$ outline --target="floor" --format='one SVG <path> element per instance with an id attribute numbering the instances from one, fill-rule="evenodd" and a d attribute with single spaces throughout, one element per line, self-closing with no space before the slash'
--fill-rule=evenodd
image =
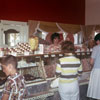
<path id="1" fill-rule="evenodd" d="M 98 100 L 96 99 L 88 98 L 88 100 Z"/>

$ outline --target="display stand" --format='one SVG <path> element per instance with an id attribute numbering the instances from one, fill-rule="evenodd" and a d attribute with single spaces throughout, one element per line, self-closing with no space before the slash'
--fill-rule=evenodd
<path id="1" fill-rule="evenodd" d="M 18 60 L 18 62 L 22 61 L 18 67 L 19 72 L 22 74 L 30 73 L 30 74 L 35 76 L 36 78 L 32 80 L 24 81 L 26 82 L 26 86 L 28 91 L 28 96 L 23 99 L 28 100 L 45 100 L 47 98 L 52 97 L 52 99 L 50 100 L 56 100 L 57 99 L 58 100 L 59 96 L 58 89 L 59 88 L 53 88 L 53 90 L 50 86 L 51 83 L 54 78 L 55 80 L 55 75 L 52 77 L 47 77 L 45 68 L 44 67 L 44 61 L 48 58 L 50 59 L 63 57 L 64 55 L 64 53 L 60 53 L 62 52 L 58 53 L 44 54 L 35 54 L 35 55 L 33 54 L 25 56 L 24 55 L 20 55 L 16 56 Z M 87 85 L 89 80 L 89 78 L 90 70 L 89 70 L 85 72 L 83 72 L 83 76 L 79 79 L 80 82 L 80 86 L 85 85 Z M 85 58 L 89 58 L 91 54 L 91 52 L 77 52 L 75 53 L 77 57 L 81 59 Z M 4 84 L 0 86 L 0 91 L 2 94 L 3 87 L 4 89 Z M 58 98 L 56 96 L 56 99 L 55 98 L 55 93 L 58 97 Z M 0 61 L 2 58 L 4 57 L 0 57 Z M 51 99 L 47 99 L 49 100 Z"/>

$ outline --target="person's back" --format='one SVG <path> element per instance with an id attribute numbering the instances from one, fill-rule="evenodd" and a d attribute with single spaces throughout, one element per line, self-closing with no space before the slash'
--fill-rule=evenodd
<path id="1" fill-rule="evenodd" d="M 93 67 L 91 71 L 90 78 L 87 91 L 87 97 L 99 100 L 100 98 L 100 33 L 98 33 L 94 38 L 95 41 L 97 45 L 93 47 L 93 50 L 91 56 L 90 63 Z"/>
<path id="2" fill-rule="evenodd" d="M 61 99 L 62 100 L 79 100 L 79 89 L 78 80 L 77 78 L 80 73 L 82 73 L 82 65 L 80 61 L 80 59 L 76 58 L 74 55 L 74 45 L 73 43 L 69 41 L 64 41 L 66 42 L 63 42 L 61 46 L 62 50 L 62 52 L 66 53 L 65 54 L 65 57 L 60 58 L 58 62 L 57 63 L 56 71 L 56 75 L 59 76 L 59 91 Z"/>
<path id="3" fill-rule="evenodd" d="M 7 76 L 8 77 L 6 82 L 5 85 L 2 96 L 2 99 L 0 100 L 22 100 L 24 95 L 25 95 L 25 91 L 26 93 L 25 88 L 24 77 L 22 75 L 18 74 L 17 69 L 17 61 L 16 57 L 15 57 L 11 55 L 8 56 L 3 58 L 1 62 L 2 69 L 3 71 Z"/>
<path id="4" fill-rule="evenodd" d="M 60 71 L 61 70 L 60 82 L 63 84 L 64 83 L 71 83 L 77 80 L 77 77 L 79 73 L 79 70 L 81 72 L 82 71 L 81 66 L 81 64 L 80 59 L 77 58 L 73 55 L 70 55 L 63 57 L 59 59 L 60 65 L 60 66 L 59 65 L 58 63 L 57 66 L 58 69 L 56 69 L 56 73 L 57 71 L 58 70 L 58 73 Z M 59 71 L 59 69 L 59 66 L 60 68 L 61 69 Z"/>
<path id="5" fill-rule="evenodd" d="M 11 76 L 9 76 L 5 85 L 4 92 L 5 93 L 10 90 L 10 93 L 9 100 L 22 100 L 23 97 L 25 93 L 25 88 L 24 77 L 17 73 L 15 75 Z M 11 91 L 10 89 L 11 87 Z"/>

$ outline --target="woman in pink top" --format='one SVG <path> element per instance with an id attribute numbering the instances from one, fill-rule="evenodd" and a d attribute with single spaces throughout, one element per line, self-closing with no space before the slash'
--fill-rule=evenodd
<path id="1" fill-rule="evenodd" d="M 52 44 L 46 47 L 48 48 L 45 49 L 45 53 L 49 53 L 60 52 L 61 51 L 60 38 L 60 34 L 58 33 L 53 33 L 51 36 L 51 38 Z"/>
<path id="2" fill-rule="evenodd" d="M 61 51 L 60 38 L 60 34 L 58 33 L 53 33 L 51 36 L 51 38 L 52 44 L 48 46 L 46 46 L 45 51 L 45 53 L 51 53 L 60 52 Z M 48 77 L 53 77 L 55 74 L 56 66 L 56 62 L 57 58 L 55 57 L 50 58 L 52 57 L 49 58 L 49 57 L 45 59 L 44 60 L 45 64 L 45 68 L 47 76 Z M 52 73 L 52 74 L 51 75 L 51 73 Z"/>

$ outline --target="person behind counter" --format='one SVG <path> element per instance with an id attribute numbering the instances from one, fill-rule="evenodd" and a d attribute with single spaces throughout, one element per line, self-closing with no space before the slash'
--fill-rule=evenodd
<path id="1" fill-rule="evenodd" d="M 100 33 L 98 33 L 94 38 L 95 41 L 97 45 L 93 47 L 93 49 L 91 57 L 90 64 L 94 66 L 93 67 L 90 75 L 90 79 L 88 87 L 87 96 L 88 97 L 95 99 L 100 99 Z"/>
<path id="2" fill-rule="evenodd" d="M 59 84 L 58 88 L 61 99 L 62 100 L 79 100 L 79 90 L 78 77 L 77 79 L 78 75 L 80 75 L 82 72 L 82 65 L 80 61 L 80 59 L 76 58 L 74 55 L 74 44 L 70 41 L 64 41 L 61 46 L 62 52 L 65 52 L 65 56 L 59 59 L 57 63 L 56 72 L 56 76 L 59 77 Z"/>
<path id="3" fill-rule="evenodd" d="M 53 33 L 50 37 L 50 39 L 52 43 L 53 44 L 48 45 L 50 46 L 44 46 L 47 48 L 44 49 L 44 53 L 51 53 L 60 52 L 61 50 L 61 45 L 59 44 L 60 38 L 60 34 L 58 33 Z M 59 58 L 52 57 L 52 60 L 51 58 L 47 58 L 44 60 L 45 66 L 45 68 L 47 76 L 47 77 L 51 78 L 49 77 L 54 77 L 55 76 L 56 64 L 56 60 Z M 48 72 L 48 70 L 49 70 L 49 71 Z"/>
<path id="4" fill-rule="evenodd" d="M 4 57 L 1 62 L 1 66 L 3 71 L 7 76 L 8 77 L 6 82 L 5 85 L 2 95 L 2 96 L 1 100 L 22 100 L 24 95 L 26 92 L 25 93 L 25 88 L 24 77 L 22 75 L 18 74 L 17 69 L 17 61 L 16 57 L 12 56 L 13 55 L 9 55 L 5 57 Z"/>
<path id="5" fill-rule="evenodd" d="M 61 51 L 60 38 L 60 34 L 58 33 L 53 33 L 51 36 L 51 40 L 52 44 L 48 46 L 45 50 L 45 53 L 52 53 Z"/>

